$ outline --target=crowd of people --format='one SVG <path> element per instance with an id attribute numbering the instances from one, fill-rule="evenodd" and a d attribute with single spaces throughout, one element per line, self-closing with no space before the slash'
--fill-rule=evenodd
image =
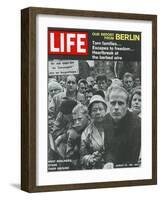
<path id="1" fill-rule="evenodd" d="M 136 167 L 141 165 L 141 83 L 140 79 L 134 79 L 133 73 L 125 72 L 121 81 L 117 78 L 108 79 L 106 75 L 102 74 L 97 76 L 95 79 L 91 76 L 84 79 L 77 80 L 74 75 L 67 76 L 66 81 L 59 82 L 54 79 L 49 81 L 48 88 L 49 93 L 48 98 L 48 161 L 57 160 L 68 160 L 68 170 L 97 169 L 106 169 L 121 167 Z M 63 162 L 59 165 L 63 166 Z"/>

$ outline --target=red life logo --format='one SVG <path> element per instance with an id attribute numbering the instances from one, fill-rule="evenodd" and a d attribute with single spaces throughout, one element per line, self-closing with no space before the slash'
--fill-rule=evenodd
<path id="1" fill-rule="evenodd" d="M 77 32 L 57 31 L 49 30 L 48 33 L 48 54 L 51 55 L 55 55 L 53 54 L 60 55 L 88 55 L 88 33 L 86 32 Z"/>

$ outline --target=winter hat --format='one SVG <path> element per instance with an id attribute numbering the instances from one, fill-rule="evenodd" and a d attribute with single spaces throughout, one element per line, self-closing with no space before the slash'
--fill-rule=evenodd
<path id="1" fill-rule="evenodd" d="M 89 112 L 90 115 L 91 113 L 91 108 L 94 102 L 95 103 L 98 102 L 96 103 L 100 102 L 103 103 L 103 106 L 104 104 L 107 110 L 107 105 L 105 101 L 102 96 L 98 95 L 94 95 L 90 100 L 88 108 Z"/>

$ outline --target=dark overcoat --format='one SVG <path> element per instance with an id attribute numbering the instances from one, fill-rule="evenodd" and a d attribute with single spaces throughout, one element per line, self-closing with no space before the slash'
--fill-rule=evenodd
<path id="1" fill-rule="evenodd" d="M 132 166 L 137 165 L 139 158 L 141 146 L 141 119 L 131 112 L 128 111 L 124 117 L 117 123 L 116 122 L 115 124 L 109 113 L 106 115 L 104 121 L 104 129 L 105 137 L 104 139 L 105 151 L 104 155 L 105 163 L 112 162 L 113 162 L 115 167 L 124 166 Z"/>

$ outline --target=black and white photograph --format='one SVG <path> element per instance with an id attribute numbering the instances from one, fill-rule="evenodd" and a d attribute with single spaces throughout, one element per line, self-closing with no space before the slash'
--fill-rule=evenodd
<path id="1" fill-rule="evenodd" d="M 66 29 L 54 28 L 48 28 L 48 137 L 48 172 L 57 171 L 79 170 L 106 169 L 122 168 L 141 167 L 141 71 L 141 32 L 135 32 L 115 31 Z"/>

